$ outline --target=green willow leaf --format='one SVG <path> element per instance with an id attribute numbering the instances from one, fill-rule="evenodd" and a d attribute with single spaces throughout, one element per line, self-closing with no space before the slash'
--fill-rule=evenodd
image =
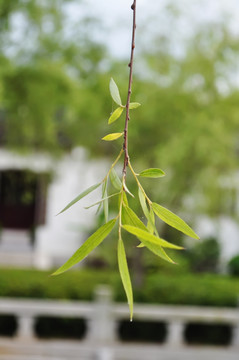
<path id="1" fill-rule="evenodd" d="M 108 121 L 108 124 L 110 124 L 116 121 L 121 115 L 124 109 L 125 108 L 119 107 L 111 114 L 111 115 Z"/>
<path id="2" fill-rule="evenodd" d="M 103 198 L 100 200 L 84 208 L 87 209 L 91 208 L 97 205 L 101 205 L 105 201 L 115 196 L 120 194 L 120 192 L 116 193 L 115 193 L 108 196 L 104 198 Z"/>
<path id="3" fill-rule="evenodd" d="M 130 207 L 126 206 L 123 206 L 122 211 L 122 224 L 125 225 L 130 225 L 141 229 L 145 231 L 147 231 L 147 228 Z"/>
<path id="4" fill-rule="evenodd" d="M 156 168 L 149 168 L 151 169 L 147 169 L 139 173 L 139 176 L 143 177 L 156 178 L 162 177 L 165 176 L 165 172 L 163 170 Z"/>
<path id="5" fill-rule="evenodd" d="M 113 168 L 110 173 L 110 180 L 112 184 L 116 190 L 121 190 L 122 188 L 122 184 L 119 177 L 116 172 L 114 168 Z"/>
<path id="6" fill-rule="evenodd" d="M 118 260 L 119 270 L 121 278 L 126 295 L 128 301 L 130 312 L 130 319 L 132 322 L 133 312 L 133 295 L 131 281 L 127 262 L 124 245 L 122 240 L 121 237 L 118 241 Z"/>
<path id="7" fill-rule="evenodd" d="M 127 196 L 125 192 L 123 192 L 123 205 L 128 206 L 128 201 Z"/>
<path id="8" fill-rule="evenodd" d="M 198 235 L 186 224 L 186 222 L 169 210 L 156 203 L 152 203 L 152 206 L 153 210 L 158 217 L 166 223 L 172 227 L 173 227 L 187 235 L 193 238 L 198 239 L 199 239 Z"/>
<path id="9" fill-rule="evenodd" d="M 181 250 L 184 248 L 183 247 L 175 245 L 169 242 L 154 235 L 149 233 L 149 232 L 137 227 L 129 225 L 123 225 L 123 228 L 128 232 L 136 236 L 140 241 L 144 243 L 144 239 L 147 242 L 151 242 L 152 244 L 159 245 L 162 247 L 169 248 L 177 250 Z"/>
<path id="10" fill-rule="evenodd" d="M 123 135 L 123 131 L 122 133 L 112 133 L 107 135 L 102 138 L 102 140 L 107 141 L 113 141 L 119 138 Z"/>
<path id="11" fill-rule="evenodd" d="M 87 207 L 84 208 L 88 209 L 89 209 L 89 208 L 94 206 L 98 204 L 98 209 L 97 207 L 96 215 L 98 215 L 101 209 L 103 201 L 101 201 L 103 200 L 99 201 Z M 104 181 L 102 185 L 102 192 L 103 194 L 103 189 L 105 185 L 105 183 L 108 179 L 108 176 L 105 181 L 104 179 Z"/>
<path id="12" fill-rule="evenodd" d="M 105 221 L 107 224 L 108 220 L 108 199 L 107 194 L 108 196 L 107 191 L 108 179 L 108 177 L 102 187 L 102 195 L 103 205 Z"/>
<path id="13" fill-rule="evenodd" d="M 157 230 L 155 226 L 155 218 L 154 213 L 151 207 L 150 206 L 149 217 L 147 225 L 147 228 L 150 233 L 154 234 L 155 231 L 157 234 Z"/>
<path id="14" fill-rule="evenodd" d="M 98 207 L 96 211 L 96 215 L 98 215 L 101 209 L 102 205 L 102 201 L 101 201 L 99 202 L 98 203 Z M 94 204 L 91 205 L 93 206 L 85 207 L 86 209 L 96 205 L 96 203 Z"/>
<path id="15" fill-rule="evenodd" d="M 86 240 L 78 250 L 70 257 L 66 263 L 62 265 L 59 269 L 55 271 L 52 275 L 58 275 L 66 271 L 81 261 L 105 239 L 109 234 L 112 230 L 116 222 L 116 219 L 111 220 L 102 226 Z"/>
<path id="16" fill-rule="evenodd" d="M 150 251 L 164 260 L 174 264 L 176 263 L 168 256 L 163 248 L 158 244 L 157 245 L 151 242 L 144 240 L 143 239 L 141 244 L 136 247 L 140 248 L 143 247 L 147 247 Z"/>
<path id="17" fill-rule="evenodd" d="M 110 93 L 112 98 L 118 105 L 122 106 L 122 103 L 118 87 L 114 80 L 112 79 L 114 78 L 111 78 L 109 87 L 110 89 Z"/>
<path id="18" fill-rule="evenodd" d="M 145 196 L 142 191 L 140 187 L 138 189 L 139 202 L 140 200 L 141 207 L 146 218 L 148 219 L 150 218 L 150 214 L 148 208 L 146 204 Z"/>
<path id="19" fill-rule="evenodd" d="M 149 232 L 153 234 L 154 232 L 158 236 L 157 230 L 155 224 L 155 220 L 153 211 L 150 206 L 150 211 L 148 208 L 146 203 L 146 199 L 145 196 L 140 188 L 139 187 L 138 192 L 139 198 L 142 209 L 145 216 L 148 221 L 147 228 Z"/>
<path id="20" fill-rule="evenodd" d="M 137 102 L 133 102 L 129 104 L 129 109 L 135 109 L 139 107 L 140 105 L 141 107 L 141 104 Z"/>
<path id="21" fill-rule="evenodd" d="M 101 183 L 97 183 L 99 184 L 96 184 L 88 188 L 83 192 L 80 194 L 75 198 L 62 210 L 56 215 L 58 215 L 62 213 L 68 209 L 73 205 L 83 198 L 84 197 L 93 191 L 101 185 Z"/>
<path id="22" fill-rule="evenodd" d="M 136 247 L 139 248 L 144 248 L 145 246 L 142 242 Z"/>

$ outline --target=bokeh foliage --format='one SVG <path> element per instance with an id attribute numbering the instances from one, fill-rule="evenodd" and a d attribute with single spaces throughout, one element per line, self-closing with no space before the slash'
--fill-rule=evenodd
<path id="1" fill-rule="evenodd" d="M 94 290 L 97 284 L 106 284 L 112 287 L 114 295 L 115 301 L 125 301 L 125 294 L 117 272 L 113 271 L 103 270 L 82 269 L 78 271 L 67 272 L 58 277 L 49 277 L 49 272 L 23 269 L 1 269 L 0 276 L 0 297 L 7 297 L 34 298 L 50 299 L 91 300 L 94 298 Z M 158 272 L 153 274 L 147 275 L 143 287 L 134 291 L 136 302 L 163 304 L 197 305 L 206 306 L 222 306 L 237 307 L 238 290 L 239 286 L 238 279 L 227 276 L 211 274 L 192 274 L 180 272 L 176 270 L 172 273 L 162 273 Z"/>

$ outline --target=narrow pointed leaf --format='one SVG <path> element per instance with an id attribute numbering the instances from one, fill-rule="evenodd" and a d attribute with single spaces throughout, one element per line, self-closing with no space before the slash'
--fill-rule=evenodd
<path id="1" fill-rule="evenodd" d="M 111 115 L 108 121 L 108 124 L 110 124 L 116 121 L 121 115 L 124 109 L 123 107 L 118 107 Z"/>
<path id="2" fill-rule="evenodd" d="M 62 273 L 66 271 L 81 261 L 105 239 L 109 234 L 112 230 L 115 224 L 116 220 L 117 219 L 115 219 L 111 220 L 102 226 L 86 240 L 83 244 L 68 260 L 68 261 L 57 270 L 53 273 L 53 275 L 57 275 Z"/>
<path id="3" fill-rule="evenodd" d="M 149 233 L 149 232 L 133 226 L 129 225 L 123 225 L 123 228 L 128 232 L 136 236 L 140 241 L 144 243 L 144 240 L 152 243 L 156 245 L 160 245 L 162 247 L 169 248 L 177 250 L 181 250 L 184 248 L 183 247 L 175 245 L 169 242 L 154 235 Z"/>
<path id="4" fill-rule="evenodd" d="M 119 177 L 116 172 L 114 168 L 113 168 L 110 173 L 110 180 L 112 184 L 116 190 L 121 190 L 122 188 L 122 184 L 119 178 Z"/>
<path id="5" fill-rule="evenodd" d="M 123 204 L 126 206 L 128 206 L 128 201 L 127 196 L 125 192 L 123 192 Z"/>
<path id="6" fill-rule="evenodd" d="M 131 281 L 126 257 L 124 245 L 122 240 L 121 237 L 118 241 L 118 260 L 119 270 L 121 278 L 126 295 L 129 306 L 130 312 L 130 319 L 132 322 L 133 312 L 133 295 Z"/>
<path id="7" fill-rule="evenodd" d="M 84 208 L 88 209 L 89 209 L 89 208 L 94 206 L 98 204 L 98 209 L 97 207 L 96 215 L 98 215 L 101 209 L 103 201 L 101 201 L 103 200 L 99 201 L 87 207 Z M 109 179 L 107 178 L 102 185 L 102 192 L 103 194 L 103 189 L 105 185 L 105 182 Z"/>
<path id="8" fill-rule="evenodd" d="M 149 219 L 150 217 L 149 211 L 147 206 L 146 203 L 145 196 L 139 186 L 138 190 L 139 202 L 140 200 L 141 207 L 146 218 Z"/>
<path id="9" fill-rule="evenodd" d="M 108 221 L 108 200 L 107 193 L 108 177 L 102 187 L 102 191 L 103 205 L 105 220 L 106 224 Z"/>
<path id="10" fill-rule="evenodd" d="M 141 239 L 142 242 L 136 247 L 138 248 L 142 248 L 146 247 L 152 252 L 163 259 L 171 263 L 175 263 L 166 253 L 164 249 L 158 244 L 157 245 L 151 242 L 147 241 L 143 239 Z"/>
<path id="11" fill-rule="evenodd" d="M 174 264 L 176 263 L 168 256 L 163 248 L 158 244 L 157 245 L 151 242 L 147 241 L 143 239 L 142 240 L 142 244 L 150 250 L 150 251 L 164 260 Z M 139 246 L 137 247 L 141 247 L 143 246 Z"/>
<path id="12" fill-rule="evenodd" d="M 135 109 L 139 107 L 140 105 L 141 107 L 141 104 L 137 102 L 133 102 L 129 104 L 129 109 Z"/>
<path id="13" fill-rule="evenodd" d="M 155 218 L 154 213 L 151 207 L 150 206 L 149 216 L 147 226 L 148 231 L 153 234 L 155 233 L 153 232 L 157 232 L 155 225 Z"/>
<path id="14" fill-rule="evenodd" d="M 100 202 L 97 209 L 96 214 L 97 215 L 98 215 L 100 211 L 102 206 L 102 202 Z"/>
<path id="15" fill-rule="evenodd" d="M 80 194 L 75 198 L 62 210 L 56 215 L 58 215 L 62 213 L 68 209 L 73 205 L 83 198 L 84 197 L 93 191 L 101 185 L 101 183 L 97 183 L 99 184 L 96 184 L 88 188 Z"/>
<path id="16" fill-rule="evenodd" d="M 169 210 L 156 203 L 152 203 L 152 207 L 155 213 L 159 218 L 172 227 L 173 227 L 187 235 L 193 238 L 198 239 L 199 239 L 198 235 L 186 224 L 186 222 Z"/>
<path id="17" fill-rule="evenodd" d="M 113 79 L 114 78 L 111 78 L 109 87 L 110 89 L 110 93 L 112 98 L 118 105 L 122 106 L 122 103 L 118 87 Z"/>
<path id="18" fill-rule="evenodd" d="M 113 141 L 119 138 L 123 135 L 123 131 L 122 133 L 112 133 L 107 135 L 102 138 L 102 140 L 107 141 Z"/>
<path id="19" fill-rule="evenodd" d="M 141 229 L 147 231 L 147 229 L 143 222 L 141 221 L 132 209 L 127 206 L 123 206 L 122 211 L 122 221 L 123 225 L 130 225 Z"/>
<path id="20" fill-rule="evenodd" d="M 84 208 L 87 209 L 88 209 L 97 205 L 100 205 L 105 201 L 119 194 L 120 193 L 115 193 L 113 194 L 112 194 L 104 198 L 103 198 L 95 203 L 92 204 Z"/>
<path id="21" fill-rule="evenodd" d="M 151 169 L 147 169 L 141 172 L 140 172 L 139 176 L 143 177 L 156 178 L 162 177 L 165 176 L 165 172 L 163 170 L 156 168 L 149 168 Z"/>
<path id="22" fill-rule="evenodd" d="M 127 206 L 124 206 L 122 210 L 122 221 L 123 225 L 131 225 L 133 226 L 141 229 L 147 231 L 147 228 L 134 212 L 132 209 Z M 146 246 L 151 251 L 165 260 L 170 261 L 168 262 L 173 262 L 167 255 L 160 245 L 152 245 L 152 243 L 142 240 L 143 242 L 136 247 L 141 248 L 142 248 Z"/>
<path id="23" fill-rule="evenodd" d="M 136 247 L 139 248 L 144 248 L 145 246 L 142 242 Z"/>

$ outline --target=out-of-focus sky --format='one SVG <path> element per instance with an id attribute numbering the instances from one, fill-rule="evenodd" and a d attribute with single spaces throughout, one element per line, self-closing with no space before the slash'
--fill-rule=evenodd
<path id="1" fill-rule="evenodd" d="M 198 26 L 205 22 L 216 22 L 222 20 L 226 21 L 233 32 L 239 32 L 239 0 L 156 0 L 137 0 L 137 14 L 138 34 L 145 45 L 150 39 L 152 32 L 168 33 L 170 32 L 177 37 L 186 37 Z M 105 27 L 107 36 L 105 37 L 103 42 L 109 44 L 111 50 L 114 55 L 121 56 L 127 56 L 131 35 L 130 33 L 132 12 L 129 10 L 133 0 L 120 0 L 116 1 L 108 0 L 83 0 L 83 12 L 88 16 L 92 16 L 100 19 Z M 75 21 L 79 20 L 79 12 L 82 13 L 82 3 L 80 3 L 78 11 L 75 5 L 70 8 L 70 15 Z M 99 38 L 103 35 L 100 31 L 97 35 Z"/>

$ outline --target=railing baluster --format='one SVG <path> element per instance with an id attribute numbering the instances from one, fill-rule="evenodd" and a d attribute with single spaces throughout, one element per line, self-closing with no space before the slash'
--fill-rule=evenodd
<path id="1" fill-rule="evenodd" d="M 181 321 L 176 320 L 168 323 L 167 332 L 166 344 L 169 346 L 182 346 L 184 343 L 184 334 L 185 324 Z"/>
<path id="2" fill-rule="evenodd" d="M 234 346 L 239 347 L 239 324 L 233 327 L 232 336 L 231 346 Z"/>
<path id="3" fill-rule="evenodd" d="M 17 333 L 16 335 L 19 340 L 24 340 L 24 339 L 28 340 L 33 339 L 35 338 L 34 327 L 35 320 L 34 317 L 25 315 L 19 315 L 17 319 L 17 323 L 18 325 L 17 329 Z"/>
<path id="4" fill-rule="evenodd" d="M 112 308 L 112 292 L 110 288 L 106 286 L 98 286 L 95 291 L 95 306 L 94 304 L 95 311 L 92 312 L 92 317 L 88 321 L 88 326 L 89 330 L 88 331 L 87 340 L 102 343 L 110 343 L 116 341 L 116 322 L 113 317 Z"/>

